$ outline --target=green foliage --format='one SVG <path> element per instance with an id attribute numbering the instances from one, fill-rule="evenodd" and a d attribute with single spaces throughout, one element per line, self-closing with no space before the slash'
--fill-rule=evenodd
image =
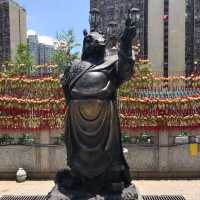
<path id="1" fill-rule="evenodd" d="M 118 95 L 121 96 L 131 97 L 135 97 L 135 91 L 138 89 L 143 89 L 147 88 L 152 85 L 153 87 L 153 75 L 151 72 L 151 66 L 148 64 L 143 64 L 139 62 L 135 64 L 134 69 L 135 67 L 135 72 L 131 80 L 126 82 L 121 86 L 119 92 L 118 90 Z"/>
<path id="2" fill-rule="evenodd" d="M 23 44 L 22 44 L 18 45 L 15 61 L 14 63 L 10 62 L 7 62 L 4 64 L 5 68 L 5 74 L 10 75 L 29 75 L 31 74 L 33 62 L 28 50 L 27 45 Z"/>
<path id="3" fill-rule="evenodd" d="M 77 43 L 76 43 L 74 34 L 73 30 L 69 30 L 67 31 L 57 32 L 56 37 L 56 45 L 57 49 L 55 53 L 53 58 L 53 62 L 58 65 L 59 71 L 61 73 L 63 73 L 66 67 L 70 65 L 70 64 L 74 59 L 78 58 L 79 53 L 77 52 L 73 52 L 76 47 L 81 46 Z"/>
<path id="4" fill-rule="evenodd" d="M 1 72 L 3 72 L 5 74 L 9 74 L 11 71 L 14 65 L 12 62 L 13 61 L 8 60 L 10 61 L 6 61 L 2 64 L 1 68 Z"/>
<path id="5" fill-rule="evenodd" d="M 14 137 L 6 134 L 2 135 L 0 135 L 0 145 L 4 145 L 13 144 L 15 140 Z"/>
<path id="6" fill-rule="evenodd" d="M 6 145 L 37 145 L 38 146 L 43 145 L 38 142 L 33 139 L 32 135 L 28 134 L 24 134 L 18 137 L 15 137 L 11 135 L 7 134 L 2 134 L 4 135 L 0 135 L 0 146 L 3 145 L 3 146 Z M 61 134 L 61 135 L 57 137 L 53 137 L 53 144 L 56 145 L 63 145 L 64 141 L 64 134 Z"/>
<path id="7" fill-rule="evenodd" d="M 61 134 L 60 139 L 63 144 L 65 140 L 65 135 L 63 134 Z"/>
<path id="8" fill-rule="evenodd" d="M 23 134 L 19 139 L 19 144 L 24 144 L 22 145 L 27 144 L 34 144 L 34 140 L 32 136 L 28 134 Z"/>
<path id="9" fill-rule="evenodd" d="M 60 134 L 62 135 L 56 137 L 52 137 L 53 141 L 53 145 L 62 145 L 64 143 L 65 139 L 65 138 L 64 134 Z"/>
<path id="10" fill-rule="evenodd" d="M 31 71 L 32 71 L 32 67 L 33 63 L 32 58 L 29 53 L 27 46 L 28 45 L 20 44 L 18 47 L 16 57 L 16 64 L 15 62 L 16 68 L 16 73 L 20 75 L 30 75 Z"/>
<path id="11" fill-rule="evenodd" d="M 133 80 L 133 86 L 137 87 L 134 89 L 143 89 L 148 88 L 151 84 L 153 87 L 153 75 L 151 71 L 151 67 L 150 64 L 145 64 L 140 63 L 136 64 L 135 68 L 135 72 Z"/>
<path id="12" fill-rule="evenodd" d="M 122 136 L 122 142 L 125 143 L 131 143 L 131 138 L 129 134 L 125 133 L 123 133 Z"/>
<path id="13" fill-rule="evenodd" d="M 152 76 L 151 69 L 151 65 L 147 63 L 143 64 L 145 63 L 141 63 L 139 62 L 135 64 L 135 72 L 134 77 L 139 78 L 147 77 L 151 78 Z"/>
<path id="14" fill-rule="evenodd" d="M 141 133 L 141 135 L 137 137 L 137 143 L 140 144 L 152 144 L 153 143 L 152 136 L 150 134 L 146 133 Z"/>
<path id="15" fill-rule="evenodd" d="M 124 97 L 134 97 L 133 84 L 132 78 L 131 80 L 126 82 L 122 85 L 118 91 L 118 96 L 121 97 L 119 96 Z"/>
<path id="16" fill-rule="evenodd" d="M 185 137 L 189 136 L 189 133 L 185 132 L 180 132 L 182 133 L 178 134 L 178 137 Z"/>

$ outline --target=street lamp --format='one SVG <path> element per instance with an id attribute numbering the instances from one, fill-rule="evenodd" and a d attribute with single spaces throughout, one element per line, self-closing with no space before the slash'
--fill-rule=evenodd
<path id="1" fill-rule="evenodd" d="M 107 32 L 108 36 L 116 36 L 117 34 L 117 23 L 115 21 L 111 21 L 108 25 Z"/>
<path id="2" fill-rule="evenodd" d="M 131 8 L 128 12 L 128 18 L 129 18 L 131 22 L 131 26 L 134 27 L 135 27 L 135 33 L 138 38 L 139 36 L 139 30 L 140 32 L 139 28 L 140 14 L 140 9 L 136 8 Z"/>
<path id="3" fill-rule="evenodd" d="M 130 20 L 131 25 L 130 23 L 129 26 L 136 26 L 138 23 L 140 19 L 140 9 L 136 8 L 131 8 L 128 12 L 128 17 Z"/>
<path id="4" fill-rule="evenodd" d="M 95 31 L 99 31 L 97 29 L 100 23 L 100 13 L 99 9 L 95 8 L 94 8 L 90 11 L 89 24 L 90 22 L 91 32 Z"/>
<path id="5" fill-rule="evenodd" d="M 108 41 L 111 43 L 107 45 L 110 46 L 112 49 L 112 47 L 116 47 L 118 38 L 117 36 L 118 30 L 118 26 L 116 22 L 115 21 L 111 21 L 108 25 L 107 32 Z"/>
<path id="6" fill-rule="evenodd" d="M 193 73 L 195 73 L 195 75 L 198 71 L 197 67 L 198 63 L 197 61 L 194 61 L 194 68 Z"/>
<path id="7" fill-rule="evenodd" d="M 108 53 L 111 54 L 111 55 L 116 53 L 117 49 L 116 50 L 119 37 L 119 32 L 118 25 L 116 21 L 111 21 L 108 25 L 108 27 L 106 31 L 107 38 L 108 44 L 107 42 L 108 51 L 109 49 Z M 140 19 L 140 10 L 136 8 L 132 8 L 128 10 L 128 14 L 126 22 L 126 28 L 135 27 L 135 31 L 137 31 L 137 27 Z"/>

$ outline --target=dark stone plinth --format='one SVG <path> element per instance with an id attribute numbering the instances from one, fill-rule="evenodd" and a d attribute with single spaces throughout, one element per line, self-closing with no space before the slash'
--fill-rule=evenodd
<path id="1" fill-rule="evenodd" d="M 112 184 L 89 182 L 84 180 L 80 180 L 70 174 L 70 171 L 66 170 L 62 170 L 57 173 L 57 174 L 55 182 L 56 184 L 54 188 L 52 190 L 47 196 L 47 200 L 140 200 L 140 198 L 138 198 L 138 192 L 135 186 L 131 185 L 125 188 L 125 186 L 121 183 L 112 183 Z"/>
<path id="2" fill-rule="evenodd" d="M 129 187 L 124 189 L 121 193 L 106 193 L 96 194 L 88 193 L 85 191 L 80 189 L 71 191 L 63 188 L 59 188 L 59 187 L 57 184 L 49 194 L 48 194 L 46 199 L 49 200 L 140 200 L 138 197 L 138 195 L 136 189 L 134 185 L 129 186 Z"/>

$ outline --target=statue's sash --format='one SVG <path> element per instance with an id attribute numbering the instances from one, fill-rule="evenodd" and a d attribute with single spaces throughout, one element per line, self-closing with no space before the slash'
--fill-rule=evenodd
<path id="1" fill-rule="evenodd" d="M 116 55 L 114 56 L 110 56 L 106 58 L 105 62 L 99 65 L 90 64 L 86 62 L 85 62 L 88 66 L 70 81 L 69 86 L 69 91 L 71 91 L 71 90 L 75 84 L 86 72 L 91 71 L 89 72 L 103 70 L 115 63 L 116 63 L 118 59 Z"/>
<path id="2" fill-rule="evenodd" d="M 69 86 L 69 91 L 71 91 L 71 90 L 77 81 L 88 71 L 90 71 L 88 70 L 95 66 L 96 65 L 90 64 L 86 62 L 88 66 L 73 78 L 70 82 L 68 88 Z"/>
<path id="3" fill-rule="evenodd" d="M 118 59 L 117 55 L 112 55 L 114 56 L 110 56 L 106 57 L 105 62 L 101 64 L 94 67 L 92 67 L 90 71 L 96 71 L 103 70 L 107 68 L 118 61 Z"/>

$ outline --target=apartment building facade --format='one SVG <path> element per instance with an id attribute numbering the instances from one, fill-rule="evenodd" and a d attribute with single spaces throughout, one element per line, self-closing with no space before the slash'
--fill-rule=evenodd
<path id="1" fill-rule="evenodd" d="M 26 44 L 27 27 L 26 24 L 26 10 L 13 0 L 0 0 L 0 65 L 1 65 L 5 62 L 10 60 L 14 61 L 16 54 L 17 48 L 19 44 Z"/>

